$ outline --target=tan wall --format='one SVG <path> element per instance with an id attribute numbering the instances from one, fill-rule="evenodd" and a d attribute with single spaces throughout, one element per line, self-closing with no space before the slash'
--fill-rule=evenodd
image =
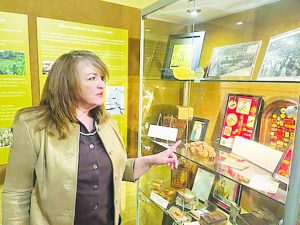
<path id="1" fill-rule="evenodd" d="M 33 105 L 38 105 L 39 101 L 38 61 L 37 56 L 37 17 L 42 17 L 69 21 L 118 28 L 127 29 L 129 38 L 129 52 L 128 69 L 129 78 L 128 86 L 129 90 L 128 109 L 128 133 L 129 155 L 134 156 L 136 153 L 136 143 L 133 134 L 136 134 L 137 130 L 138 93 L 138 86 L 135 82 L 131 82 L 131 80 L 135 80 L 139 75 L 139 49 L 140 27 L 140 10 L 132 8 L 95 0 L 84 1 L 78 0 L 53 0 L 49 1 L 45 0 L 32 0 L 28 1 L 20 0 L 0 0 L 0 11 L 28 14 L 29 23 L 29 39 L 32 86 Z M 3 181 L 4 168 L 0 167 L 0 185 Z"/>

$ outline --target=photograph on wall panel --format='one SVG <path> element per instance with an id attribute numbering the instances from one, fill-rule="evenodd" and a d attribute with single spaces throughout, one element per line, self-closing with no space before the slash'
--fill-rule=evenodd
<path id="1" fill-rule="evenodd" d="M 23 52 L 18 51 L 0 50 L 0 75 L 26 75 L 25 60 L 25 53 Z"/>

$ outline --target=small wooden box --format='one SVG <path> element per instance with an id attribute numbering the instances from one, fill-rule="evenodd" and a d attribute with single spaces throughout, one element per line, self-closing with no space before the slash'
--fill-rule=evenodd
<path id="1" fill-rule="evenodd" d="M 194 108 L 187 106 L 183 106 L 177 105 L 177 111 L 178 113 L 177 118 L 179 119 L 188 120 L 193 118 L 194 112 Z"/>
<path id="2" fill-rule="evenodd" d="M 214 212 L 210 212 L 201 216 L 200 223 L 202 225 L 223 225 L 227 223 L 227 217 L 220 211 L 212 211 Z"/>

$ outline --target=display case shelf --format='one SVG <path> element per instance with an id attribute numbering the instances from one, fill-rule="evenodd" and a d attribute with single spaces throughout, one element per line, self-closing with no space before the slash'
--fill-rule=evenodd
<path id="1" fill-rule="evenodd" d="M 183 144 L 175 151 L 177 155 L 193 162 L 199 167 L 203 168 L 213 173 L 218 174 L 236 182 L 257 192 L 266 196 L 271 199 L 276 201 L 282 204 L 284 204 L 286 200 L 286 191 L 282 189 L 278 188 L 276 193 L 272 193 L 264 192 L 258 190 L 254 188 L 249 187 L 249 177 L 255 174 L 258 174 L 263 176 L 272 177 L 272 174 L 264 169 L 250 162 L 245 162 L 249 166 L 244 170 L 249 170 L 246 172 L 243 170 L 239 170 L 226 165 L 222 164 L 223 159 L 220 155 L 219 151 L 214 159 L 205 158 L 195 155 L 188 150 Z M 156 141 L 150 138 L 146 139 L 154 143 L 158 151 L 162 151 L 171 146 L 172 145 L 165 143 L 167 142 Z"/>
<path id="2" fill-rule="evenodd" d="M 146 77 L 145 76 L 144 81 L 156 81 L 179 82 L 189 82 L 193 83 L 206 82 L 231 82 L 250 83 L 300 83 L 300 81 L 294 80 L 296 81 L 287 81 L 269 80 L 248 80 L 230 79 L 205 79 L 187 80 L 176 80 L 178 79 L 170 80 L 163 80 L 159 77 Z"/>

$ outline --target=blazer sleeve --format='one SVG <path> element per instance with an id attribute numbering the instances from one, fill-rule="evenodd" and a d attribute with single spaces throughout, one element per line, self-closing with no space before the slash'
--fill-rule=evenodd
<path id="1" fill-rule="evenodd" d="M 123 179 L 121 180 L 125 181 L 129 181 L 134 182 L 136 181 L 134 178 L 134 166 L 136 158 L 129 158 L 131 159 L 127 159 L 126 164 L 125 170 L 123 175 Z"/>
<path id="2" fill-rule="evenodd" d="M 2 206 L 3 210 L 3 225 L 30 225 L 30 216 L 29 212 L 31 195 L 34 184 L 34 172 L 37 159 L 37 154 L 35 150 L 28 126 L 28 125 L 21 114 L 18 119 L 15 120 L 13 127 L 13 141 L 11 147 L 4 185 Z"/>

